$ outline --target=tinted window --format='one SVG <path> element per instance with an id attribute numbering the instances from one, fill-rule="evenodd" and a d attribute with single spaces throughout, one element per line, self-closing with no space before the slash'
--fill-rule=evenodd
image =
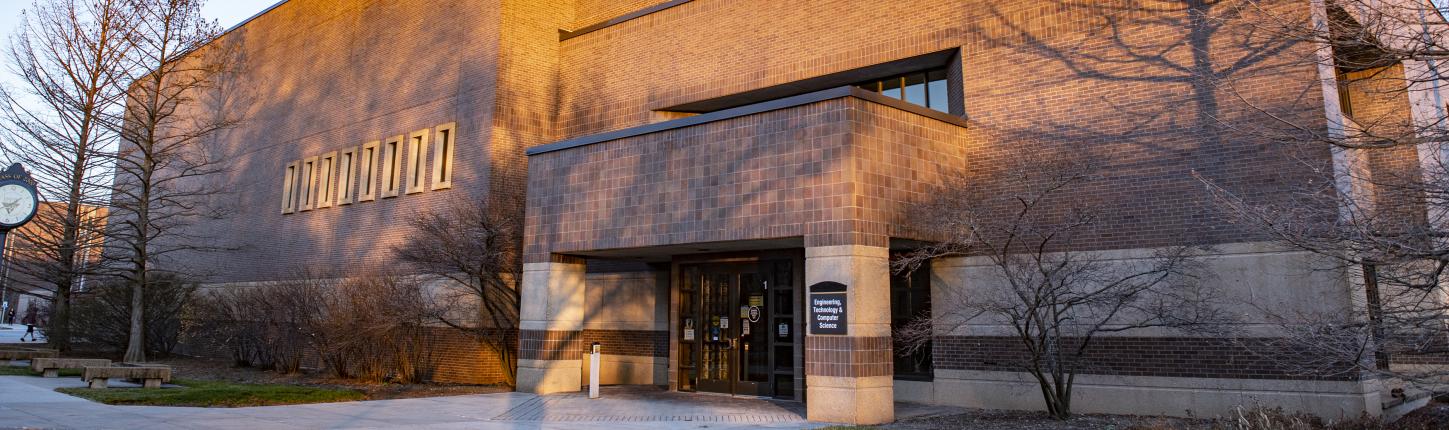
<path id="1" fill-rule="evenodd" d="M 888 97 L 904 100 L 911 103 L 943 112 L 950 112 L 949 82 L 947 78 L 947 71 L 944 68 L 895 76 L 865 82 L 855 85 L 866 90 L 880 93 Z"/>

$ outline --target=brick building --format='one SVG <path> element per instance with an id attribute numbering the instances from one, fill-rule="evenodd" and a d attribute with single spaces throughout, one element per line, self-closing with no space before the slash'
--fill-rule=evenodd
<path id="1" fill-rule="evenodd" d="M 1248 26 L 1231 20 L 1207 30 L 1193 19 L 1229 5 L 1098 7 L 1054 1 L 779 1 L 661 0 L 452 1 L 286 0 L 227 33 L 222 40 L 240 47 L 245 62 L 236 87 L 247 88 L 246 123 L 217 140 L 237 167 L 221 179 L 236 191 L 236 220 L 198 225 L 242 248 L 183 260 L 214 274 L 218 285 L 283 279 L 299 265 L 345 270 L 397 266 L 390 250 L 404 240 L 408 215 L 458 198 L 504 201 L 526 195 L 519 390 L 543 393 L 579 390 L 586 344 L 602 344 L 604 382 L 804 400 L 812 420 L 871 423 L 893 420 L 891 400 L 996 408 L 1040 408 L 1034 383 L 990 358 L 1013 352 L 1010 335 L 989 325 L 937 335 L 933 354 L 907 359 L 892 354 L 891 323 L 930 308 L 931 296 L 977 288 L 987 269 L 975 258 L 938 259 L 916 283 L 892 278 L 889 253 L 930 239 L 902 223 L 907 205 L 927 199 L 946 175 L 964 172 L 984 186 L 1010 193 L 1016 185 L 996 180 L 1008 159 L 1047 145 L 1104 159 L 1102 177 L 1083 195 L 1110 215 L 1077 250 L 1128 263 L 1158 248 L 1184 244 L 1216 246 L 1203 263 L 1214 275 L 1208 282 L 1232 295 L 1287 309 L 1353 311 L 1359 296 L 1344 277 L 1317 269 L 1310 253 L 1278 247 L 1224 213 L 1201 183 L 1204 177 L 1256 203 L 1287 199 L 1332 162 L 1328 149 L 1288 147 L 1246 130 L 1275 128 L 1266 114 L 1327 129 L 1344 115 L 1337 90 L 1325 86 L 1310 43 L 1244 44 Z M 1215 415 L 1241 404 L 1266 403 L 1333 417 L 1379 412 L 1379 390 L 1373 380 L 1295 374 L 1262 357 L 1292 353 L 1168 331 L 1147 331 L 1108 338 L 1077 387 L 1077 411 Z M 841 334 L 810 334 L 805 326 L 807 288 L 832 283 L 849 303 Z M 449 346 L 452 379 L 469 380 L 471 349 Z M 1409 95 L 1373 105 L 1407 115 L 1431 115 Z M 1316 2 L 1284 0 L 1275 11 L 1307 21 Z M 1151 54 L 1129 55 L 1132 47 L 1163 47 Z"/>

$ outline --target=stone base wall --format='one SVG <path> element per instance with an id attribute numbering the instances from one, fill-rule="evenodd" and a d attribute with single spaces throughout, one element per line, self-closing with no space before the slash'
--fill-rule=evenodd
<path id="1" fill-rule="evenodd" d="M 1153 329 L 1101 334 L 1094 341 L 1079 365 L 1072 403 L 1073 412 L 1212 417 L 1228 415 L 1234 407 L 1269 406 L 1310 413 L 1327 418 L 1356 417 L 1364 413 L 1377 416 L 1381 411 L 1378 382 L 1364 378 L 1351 363 L 1330 363 L 1302 348 L 1300 342 L 1284 341 L 1284 328 L 1270 317 L 1331 312 L 1363 312 L 1364 294 L 1353 288 L 1347 274 L 1331 270 L 1315 255 L 1264 243 L 1219 244 L 1197 260 L 1201 265 L 1198 282 L 1217 294 L 1223 311 L 1239 318 L 1228 333 L 1211 336 L 1166 329 Z M 938 333 L 933 348 L 934 378 L 930 381 L 895 381 L 896 400 L 971 407 L 1034 410 L 1045 409 L 1037 382 L 1017 366 L 1026 355 L 1005 321 L 978 320 L 947 333 Z M 976 258 L 951 258 L 932 262 L 932 312 L 939 317 L 999 288 L 990 262 Z M 1137 265 L 1153 254 L 1151 248 L 1085 252 L 1083 257 L 1121 265 Z M 1311 369 L 1301 363 L 1318 363 Z"/>
<path id="2" fill-rule="evenodd" d="M 1364 414 L 1377 415 L 1382 411 L 1377 384 L 1346 381 L 1247 380 L 1239 379 L 1089 375 L 1078 375 L 1074 391 L 1072 408 L 1075 413 L 1094 413 L 1196 417 L 1225 417 L 1236 407 L 1268 406 L 1330 418 L 1352 418 Z M 895 399 L 901 401 L 979 408 L 1023 410 L 1045 410 L 1038 384 L 1023 372 L 937 370 L 933 382 L 895 380 Z"/>

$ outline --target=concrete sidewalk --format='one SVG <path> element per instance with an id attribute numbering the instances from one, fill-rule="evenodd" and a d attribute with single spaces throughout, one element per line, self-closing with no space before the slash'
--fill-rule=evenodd
<path id="1" fill-rule="evenodd" d="M 54 388 L 83 386 L 78 378 L 49 379 L 20 376 L 0 376 L 0 428 L 173 429 L 358 429 L 379 428 L 486 429 L 658 429 L 698 428 L 723 429 L 768 428 L 816 428 L 824 426 L 803 420 L 803 406 L 793 403 L 667 392 L 646 388 L 606 387 L 604 399 L 590 400 L 579 393 L 541 396 L 519 393 L 506 393 L 430 398 L 243 408 L 202 408 L 105 405 L 55 392 Z"/>
<path id="2" fill-rule="evenodd" d="M 39 341 L 32 341 L 22 342 L 19 340 L 26 332 L 26 326 L 22 324 L 0 324 L 0 344 L 6 344 L 13 343 L 26 346 L 43 346 L 46 339 L 38 326 L 37 333 L 39 337 Z"/>

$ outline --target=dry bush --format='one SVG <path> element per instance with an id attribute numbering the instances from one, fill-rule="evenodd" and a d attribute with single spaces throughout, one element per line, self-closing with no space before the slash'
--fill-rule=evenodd
<path id="1" fill-rule="evenodd" d="M 119 352 L 125 349 L 130 336 L 131 300 L 131 289 L 122 282 L 106 282 L 73 297 L 71 319 L 73 340 L 106 352 Z M 144 329 L 142 342 L 148 355 L 164 357 L 171 354 L 184 334 L 191 329 L 183 316 L 192 308 L 197 289 L 197 284 L 173 275 L 153 275 L 143 296 L 143 311 Z"/>
<path id="2" fill-rule="evenodd" d="M 1410 426 L 1406 427 L 1388 423 L 1378 418 L 1365 415 L 1353 419 L 1337 420 L 1324 420 L 1316 416 L 1304 413 L 1289 413 L 1280 408 L 1270 408 L 1262 406 L 1249 407 L 1239 406 L 1233 410 L 1230 417 L 1217 420 L 1212 427 L 1216 430 L 1371 430 L 1394 429 L 1417 430 L 1418 427 Z"/>
<path id="3" fill-rule="evenodd" d="M 199 325 L 207 328 L 199 341 L 210 341 L 230 351 L 237 364 L 287 372 L 299 371 L 307 357 L 313 357 L 331 375 L 340 378 L 373 381 L 391 380 L 404 383 L 430 381 L 438 363 L 427 344 L 430 298 L 420 283 L 408 278 L 385 275 L 341 279 L 305 273 L 293 280 L 268 283 L 259 286 L 219 288 L 209 292 Z"/>

